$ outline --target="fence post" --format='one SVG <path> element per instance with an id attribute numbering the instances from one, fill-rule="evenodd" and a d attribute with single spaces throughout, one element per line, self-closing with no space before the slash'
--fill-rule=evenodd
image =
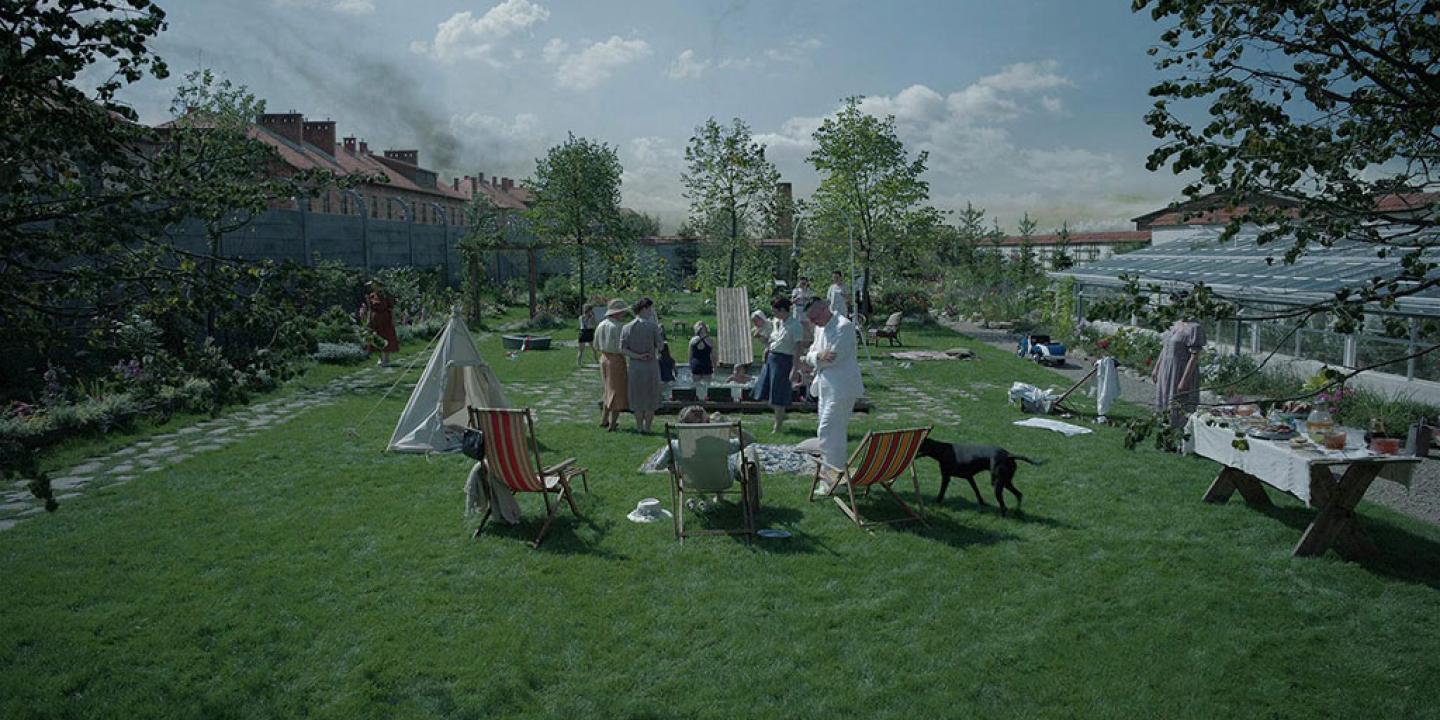
<path id="1" fill-rule="evenodd" d="M 1353 368 L 1357 366 L 1358 334 L 1352 333 L 1345 336 L 1343 356 L 1343 364 L 1349 368 Z"/>
<path id="2" fill-rule="evenodd" d="M 1251 352 L 1255 354 L 1261 353 L 1261 343 L 1260 322 L 1252 322 L 1251 327 Z"/>
<path id="3" fill-rule="evenodd" d="M 1418 358 L 1414 357 L 1418 347 L 1419 321 L 1417 317 L 1413 316 L 1409 318 L 1409 341 L 1407 347 L 1407 356 L 1412 356 L 1407 359 L 1406 377 L 1408 382 L 1415 379 Z"/>

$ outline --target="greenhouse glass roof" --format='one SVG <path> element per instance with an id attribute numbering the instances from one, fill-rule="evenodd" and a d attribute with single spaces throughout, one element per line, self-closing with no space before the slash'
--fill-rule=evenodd
<path id="1" fill-rule="evenodd" d="M 1329 248 L 1315 246 L 1293 264 L 1284 263 L 1284 255 L 1291 245 L 1281 240 L 1258 246 L 1253 237 L 1242 237 L 1226 242 L 1172 242 L 1051 273 L 1051 277 L 1073 277 L 1083 286 L 1123 287 L 1122 277 L 1134 278 L 1144 285 L 1156 284 L 1167 289 L 1178 289 L 1204 283 L 1218 295 L 1233 300 L 1295 305 L 1307 305 L 1333 298 L 1337 289 L 1363 287 L 1375 278 L 1392 278 L 1400 275 L 1402 251 L 1392 252 L 1390 257 L 1378 258 L 1376 246 L 1356 241 L 1341 241 Z M 1440 288 L 1430 288 L 1399 301 L 1396 312 L 1407 315 L 1440 316 Z M 1427 251 L 1426 260 L 1440 262 L 1440 252 Z M 1431 278 L 1440 277 L 1440 270 L 1430 274 Z"/>

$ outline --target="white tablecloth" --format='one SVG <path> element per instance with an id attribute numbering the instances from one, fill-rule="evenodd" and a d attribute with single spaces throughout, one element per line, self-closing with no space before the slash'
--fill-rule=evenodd
<path id="1" fill-rule="evenodd" d="M 1186 450 L 1229 467 L 1240 470 L 1296 497 L 1310 506 L 1310 467 L 1318 465 L 1330 466 L 1332 472 L 1343 473 L 1351 461 L 1362 460 L 1384 463 L 1378 477 L 1408 485 L 1419 459 L 1411 457 L 1379 455 L 1362 448 L 1351 448 L 1343 451 L 1299 450 L 1292 448 L 1287 441 L 1271 441 L 1247 437 L 1249 450 L 1241 450 L 1233 447 L 1236 429 L 1220 425 L 1231 420 L 1197 413 L 1190 417 L 1187 428 Z M 1363 434 L 1353 429 L 1348 431 L 1352 442 Z M 1207 418 L 1216 421 L 1207 424 Z"/>

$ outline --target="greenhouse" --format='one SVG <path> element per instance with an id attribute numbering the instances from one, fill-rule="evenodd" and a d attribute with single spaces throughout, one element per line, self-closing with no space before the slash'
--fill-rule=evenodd
<path id="1" fill-rule="evenodd" d="M 1171 242 L 1050 274 L 1054 277 L 1075 279 L 1077 315 L 1097 318 L 1096 302 L 1120 292 L 1133 279 L 1145 290 L 1157 285 L 1163 292 L 1191 288 L 1202 282 L 1219 298 L 1236 304 L 1239 318 L 1209 320 L 1206 329 L 1211 343 L 1240 352 L 1263 353 L 1351 368 L 1379 365 L 1376 371 L 1408 380 L 1440 380 L 1440 353 L 1407 358 L 1423 349 L 1440 343 L 1440 290 L 1428 288 L 1399 299 L 1392 308 L 1368 307 L 1360 332 L 1343 334 L 1332 331 L 1332 319 L 1326 314 L 1278 319 L 1273 316 L 1333 299 L 1337 290 L 1366 287 L 1373 279 L 1397 278 L 1401 271 L 1401 252 L 1382 258 L 1372 244 L 1343 240 L 1330 247 L 1315 247 L 1293 263 L 1283 262 L 1288 242 L 1257 243 L 1253 234 L 1222 243 L 1213 240 Z M 1129 318 L 1100 317 L 1105 320 L 1125 321 Z M 1440 260 L 1439 253 L 1426 260 Z"/>

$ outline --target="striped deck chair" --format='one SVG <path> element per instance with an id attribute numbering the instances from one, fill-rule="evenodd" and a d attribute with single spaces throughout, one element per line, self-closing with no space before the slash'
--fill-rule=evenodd
<path id="1" fill-rule="evenodd" d="M 567 502 L 575 516 L 580 516 L 570 481 L 578 475 L 588 492 L 587 469 L 574 466 L 575 458 L 569 458 L 549 467 L 542 464 L 530 409 L 469 408 L 470 426 L 482 431 L 485 441 L 485 467 L 491 477 L 499 478 L 513 493 L 540 493 L 545 501 L 547 517 L 532 545 L 538 548 L 558 512 L 561 498 Z M 494 499 L 489 497 L 488 507 L 474 535 L 479 537 L 494 508 Z M 487 482 L 483 486 L 488 498 L 490 488 Z M 559 496 L 553 504 L 549 496 L 553 494 Z"/>
<path id="2" fill-rule="evenodd" d="M 815 458 L 816 471 L 809 498 L 812 502 L 826 494 L 830 495 L 843 512 L 862 528 L 872 525 L 896 523 L 915 520 L 926 524 L 920 512 L 923 508 L 916 472 L 913 464 L 921 444 L 931 431 L 930 427 L 868 432 L 847 463 L 845 468 L 831 468 Z M 883 521 L 868 521 L 861 516 L 856 503 L 855 492 L 857 488 L 863 489 L 867 495 L 872 486 L 881 486 L 901 507 L 906 515 Z M 893 489 L 893 484 L 908 467 L 914 487 L 916 508 L 912 509 Z M 822 473 L 832 475 L 832 484 L 828 493 L 816 494 L 822 479 Z M 838 495 L 842 483 L 845 487 L 849 502 Z"/>
<path id="3" fill-rule="evenodd" d="M 666 438 L 670 448 L 669 461 L 675 534 L 682 543 L 686 537 L 697 535 L 744 535 L 747 541 L 755 532 L 755 512 L 758 507 L 758 469 L 747 455 L 741 423 L 665 423 Z M 734 492 L 737 478 L 741 497 L 742 527 L 733 529 L 701 530 L 686 530 L 684 517 L 686 494 L 717 495 Z"/>

